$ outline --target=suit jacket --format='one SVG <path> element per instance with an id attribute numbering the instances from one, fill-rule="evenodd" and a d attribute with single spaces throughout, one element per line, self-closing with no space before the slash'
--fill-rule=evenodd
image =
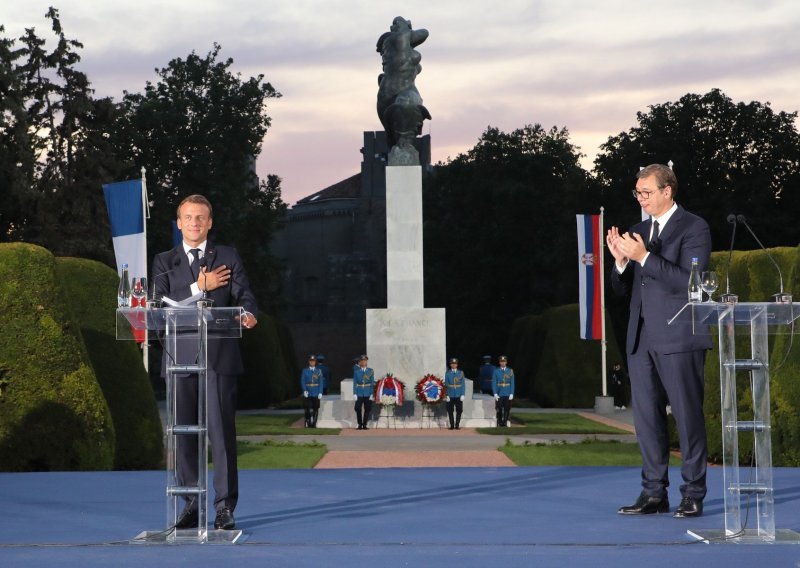
<path id="1" fill-rule="evenodd" d="M 705 270 L 709 261 L 711 250 L 710 229 L 704 220 L 679 206 L 660 234 L 644 265 L 631 261 L 622 274 L 613 267 L 611 281 L 613 290 L 620 295 L 630 294 L 630 313 L 627 332 L 627 353 L 633 353 L 637 345 L 640 318 L 645 322 L 651 342 L 657 352 L 667 354 L 712 348 L 712 339 L 708 333 L 694 333 L 691 322 L 670 325 L 666 324 L 688 301 L 688 282 L 693 257 L 698 257 L 700 270 Z M 647 220 L 633 226 L 628 232 L 638 234 L 647 242 L 650 232 L 652 221 Z"/>
<path id="2" fill-rule="evenodd" d="M 255 298 L 251 290 L 241 258 L 235 248 L 216 244 L 208 240 L 206 247 L 207 270 L 211 270 L 221 265 L 227 266 L 231 271 L 229 283 L 208 293 L 208 297 L 214 301 L 213 307 L 242 307 L 248 312 L 257 315 L 257 306 Z M 167 296 L 174 300 L 181 300 L 191 296 L 191 284 L 195 282 L 188 259 L 182 245 L 155 256 L 152 266 L 154 297 L 159 298 Z M 208 367 L 223 375 L 232 375 L 241 374 L 243 370 L 238 341 L 231 339 L 208 338 Z M 193 363 L 197 353 L 197 340 L 179 340 L 177 359 L 179 363 Z M 162 363 L 162 377 L 165 373 L 166 365 Z"/>

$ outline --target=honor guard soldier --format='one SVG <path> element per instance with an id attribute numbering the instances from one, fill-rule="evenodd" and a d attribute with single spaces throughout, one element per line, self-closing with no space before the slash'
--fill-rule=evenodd
<path id="1" fill-rule="evenodd" d="M 497 426 L 499 427 L 508 425 L 511 407 L 511 402 L 514 398 L 515 380 L 513 370 L 507 366 L 507 357 L 503 355 L 498 358 L 499 367 L 494 370 L 492 381 L 492 389 L 495 399 L 497 418 Z"/>
<path id="2" fill-rule="evenodd" d="M 322 373 L 323 377 L 322 390 L 322 394 L 327 395 L 330 385 L 330 369 L 326 363 L 325 365 L 325 356 L 320 353 L 317 357 L 318 367 Z"/>
<path id="3" fill-rule="evenodd" d="M 478 376 L 479 378 L 479 392 L 486 394 L 492 394 L 492 382 L 493 374 L 496 368 L 492 363 L 492 358 L 489 354 L 482 357 L 482 364 L 480 367 Z"/>
<path id="4" fill-rule="evenodd" d="M 316 365 L 317 359 L 312 353 L 308 360 L 308 367 L 303 369 L 300 380 L 303 393 L 303 397 L 306 428 L 316 428 L 317 419 L 322 395 L 323 373 Z"/>
<path id="5" fill-rule="evenodd" d="M 465 396 L 465 380 L 464 373 L 458 367 L 459 362 L 457 358 L 451 358 L 449 361 L 449 369 L 445 374 L 446 401 L 446 405 L 449 421 L 449 430 L 460 429 L 460 421 L 463 410 L 463 403 Z M 455 421 L 454 418 L 454 409 L 455 411 Z"/>
<path id="6" fill-rule="evenodd" d="M 368 430 L 367 423 L 371 413 L 375 389 L 375 379 L 373 370 L 367 366 L 368 362 L 367 354 L 359 357 L 358 365 L 354 368 L 353 387 L 353 393 L 356 400 L 355 407 L 359 430 Z"/>

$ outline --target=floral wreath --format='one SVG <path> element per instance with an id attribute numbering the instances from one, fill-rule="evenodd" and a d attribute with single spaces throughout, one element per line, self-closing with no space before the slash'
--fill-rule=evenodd
<path id="1" fill-rule="evenodd" d="M 415 389 L 417 398 L 424 404 L 435 404 L 441 402 L 446 397 L 446 390 L 443 381 L 438 377 L 432 374 L 426 374 L 421 380 L 417 382 Z"/>
<path id="2" fill-rule="evenodd" d="M 379 405 L 386 406 L 403 405 L 403 390 L 404 386 L 402 382 L 390 373 L 388 373 L 377 382 L 375 389 L 375 399 Z"/>

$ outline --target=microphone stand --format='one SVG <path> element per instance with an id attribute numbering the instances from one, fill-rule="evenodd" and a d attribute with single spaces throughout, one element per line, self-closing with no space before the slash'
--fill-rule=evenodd
<path id="1" fill-rule="evenodd" d="M 207 292 L 207 259 L 204 255 L 199 262 L 201 272 L 203 276 L 203 281 L 202 298 L 199 302 L 204 307 L 212 307 L 214 300 L 208 297 Z"/>
<path id="2" fill-rule="evenodd" d="M 720 297 L 720 302 L 727 304 L 736 304 L 738 301 L 738 295 L 730 293 L 730 284 L 729 275 L 733 250 L 737 224 L 737 217 L 733 214 L 728 214 L 727 221 L 733 225 L 731 240 L 726 266 L 726 293 Z"/>
<path id="3" fill-rule="evenodd" d="M 737 221 L 742 223 L 760 246 L 761 248 L 766 254 L 778 271 L 780 283 L 780 292 L 771 296 L 774 302 L 783 304 L 792 303 L 792 295 L 784 292 L 784 286 L 782 274 L 779 266 L 772 256 L 758 238 L 748 224 L 744 215 L 737 215 Z"/>

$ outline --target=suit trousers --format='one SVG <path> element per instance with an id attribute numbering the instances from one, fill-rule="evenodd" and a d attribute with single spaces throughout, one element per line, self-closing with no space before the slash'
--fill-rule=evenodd
<path id="1" fill-rule="evenodd" d="M 639 320 L 637 346 L 628 358 L 635 428 L 641 451 L 643 463 L 641 475 L 644 495 L 666 498 L 668 484 L 669 445 L 666 406 L 669 404 L 676 423 L 683 463 L 681 469 L 683 483 L 680 488 L 682 495 L 702 500 L 706 493 L 707 444 L 703 407 L 704 387 L 703 373 L 706 350 L 698 350 L 666 354 L 657 352 L 648 335 L 644 320 Z"/>
<path id="2" fill-rule="evenodd" d="M 218 510 L 224 507 L 234 510 L 238 501 L 238 476 L 235 419 L 238 375 L 219 375 L 211 370 L 207 370 L 207 426 L 213 464 L 214 508 Z M 177 436 L 177 476 L 179 485 L 196 485 L 198 478 L 198 444 L 194 436 Z M 189 375 L 176 378 L 176 393 L 177 399 L 176 424 L 197 424 L 197 375 Z"/>

